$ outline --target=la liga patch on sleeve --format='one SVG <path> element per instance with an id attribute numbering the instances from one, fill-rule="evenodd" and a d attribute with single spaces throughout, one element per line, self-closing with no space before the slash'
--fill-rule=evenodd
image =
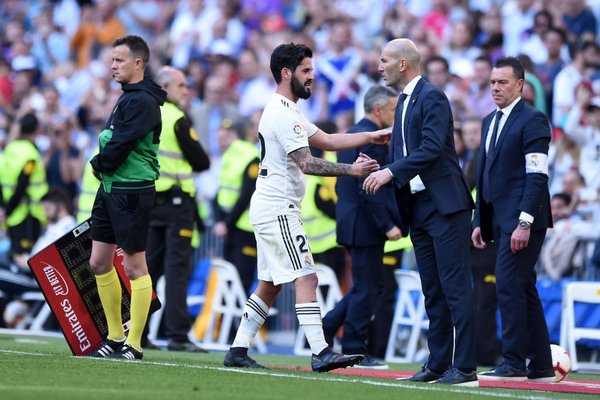
<path id="1" fill-rule="evenodd" d="M 292 129 L 295 135 L 299 137 L 300 136 L 301 136 L 303 132 L 303 128 L 301 124 L 299 122 L 295 122 Z"/>

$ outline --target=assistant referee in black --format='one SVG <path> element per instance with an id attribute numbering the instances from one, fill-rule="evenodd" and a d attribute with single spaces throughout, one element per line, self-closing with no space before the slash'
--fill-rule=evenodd
<path id="1" fill-rule="evenodd" d="M 111 69 L 115 81 L 120 84 L 123 92 L 113 109 L 103 130 L 99 135 L 99 153 L 90 161 L 95 176 L 102 180 L 92 208 L 92 249 L 89 264 L 95 275 L 100 299 L 107 320 L 108 332 L 107 338 L 92 355 L 96 357 L 111 357 L 129 359 L 142 359 L 143 355 L 140 341 L 147 317 L 152 295 L 152 284 L 146 262 L 145 251 L 148 232 L 148 217 L 154 202 L 155 192 L 155 182 L 159 175 L 159 168 L 157 156 L 161 130 L 160 108 L 167 95 L 145 72 L 150 56 L 149 48 L 142 38 L 135 36 L 126 36 L 118 39 L 113 43 Z M 130 327 L 126 338 L 121 313 L 122 290 L 120 281 L 113 265 L 114 252 L 118 246 L 123 250 L 123 266 L 131 284 Z"/>

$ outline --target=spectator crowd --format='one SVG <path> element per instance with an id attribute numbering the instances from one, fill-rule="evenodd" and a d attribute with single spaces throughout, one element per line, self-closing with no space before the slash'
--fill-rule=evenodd
<path id="1" fill-rule="evenodd" d="M 76 214 L 84 168 L 97 148 L 97 137 L 121 92 L 110 71 L 112 41 L 124 35 L 139 35 L 151 45 L 150 73 L 168 65 L 181 69 L 187 78 L 188 94 L 183 108 L 190 117 L 199 141 L 211 159 L 211 169 L 196 176 L 196 200 L 203 206 L 205 223 L 209 227 L 219 220 L 211 210 L 217 192 L 223 145 L 219 131 L 235 125 L 240 138 L 256 143 L 259 116 L 275 87 L 269 68 L 270 53 L 280 43 L 305 43 L 315 51 L 316 86 L 312 98 L 299 103 L 309 120 L 336 125 L 331 131 L 344 132 L 363 116 L 363 96 L 370 87 L 380 82 L 379 62 L 382 46 L 392 38 L 407 37 L 416 43 L 422 55 L 422 70 L 426 78 L 445 92 L 451 102 L 455 126 L 456 151 L 472 188 L 474 184 L 473 158 L 480 144 L 481 119 L 496 108 L 488 88 L 493 62 L 502 56 L 517 56 L 527 69 L 522 97 L 549 117 L 553 134 L 550 155 L 550 188 L 555 226 L 549 234 L 539 263 L 547 275 L 556 280 L 585 268 L 594 248 L 588 245 L 583 253 L 576 251 L 582 242 L 594 244 L 600 235 L 600 52 L 598 34 L 600 19 L 600 0 L 147 0 L 4 0 L 0 4 L 0 152 L 20 136 L 21 122 L 24 116 L 34 114 L 40 125 L 34 141 L 43 162 L 48 188 L 63 190 L 69 197 L 67 208 Z M 10 239 L 6 234 L 0 251 L 7 264 L 11 262 L 7 244 Z M 4 215 L 5 199 L 0 214 Z"/>

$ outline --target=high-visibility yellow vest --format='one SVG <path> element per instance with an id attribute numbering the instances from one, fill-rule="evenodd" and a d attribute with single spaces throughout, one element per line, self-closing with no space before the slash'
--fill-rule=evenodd
<path id="1" fill-rule="evenodd" d="M 162 128 L 158 153 L 158 158 L 160 166 L 160 177 L 155 183 L 157 192 L 162 192 L 170 190 L 175 185 L 179 185 L 183 191 L 191 196 L 195 196 L 195 186 L 193 178 L 193 171 L 191 165 L 185 158 L 182 152 L 178 141 L 175 135 L 175 123 L 186 114 L 178 108 L 173 103 L 165 102 L 161 107 Z"/>
<path id="2" fill-rule="evenodd" d="M 478 201 L 477 200 L 477 190 L 474 186 L 471 192 L 472 197 L 474 202 Z M 475 211 L 474 209 L 472 212 L 472 220 L 474 219 L 474 215 Z"/>
<path id="3" fill-rule="evenodd" d="M 413 246 L 410 236 L 407 236 L 395 241 L 391 241 L 391 240 L 386 241 L 384 248 L 384 253 L 400 250 L 405 249 L 403 250 L 411 249 Z"/>
<path id="4" fill-rule="evenodd" d="M 306 181 L 306 191 L 305 196 L 301 204 L 301 214 L 304 227 L 312 253 L 319 254 L 337 246 L 336 227 L 336 221 L 328 216 L 320 210 L 318 208 L 315 202 L 315 197 L 317 185 L 321 185 L 321 190 L 326 192 L 324 196 L 320 196 L 325 199 L 333 198 L 333 194 L 323 182 L 322 177 L 318 176 L 308 175 Z"/>
<path id="5" fill-rule="evenodd" d="M 219 188 L 217 194 L 217 203 L 225 212 L 229 212 L 237 202 L 240 196 L 245 170 L 251 162 L 259 157 L 258 149 L 252 143 L 242 140 L 234 140 L 223 154 L 221 160 L 221 168 L 219 176 Z M 241 230 L 249 232 L 254 232 L 249 219 L 249 210 L 246 209 L 236 223 L 236 227 Z M 258 170 L 252 172 L 258 174 Z"/>
<path id="6" fill-rule="evenodd" d="M 44 223 L 45 217 L 40 201 L 43 196 L 47 193 L 48 189 L 45 168 L 38 150 L 32 142 L 28 140 L 14 140 L 7 145 L 4 151 L 0 164 L 0 182 L 2 186 L 2 192 L 5 203 L 9 201 L 14 194 L 19 176 L 23 170 L 30 176 L 29 184 L 21 201 L 13 211 L 7 218 L 6 222 L 9 227 L 15 226 L 24 221 L 28 214 L 30 214 Z"/>
<path id="7" fill-rule="evenodd" d="M 335 190 L 336 183 L 338 178 L 334 176 L 328 177 L 330 176 L 321 177 L 323 186 L 327 187 L 330 192 L 332 200 L 336 203 L 338 199 L 337 197 L 337 193 Z M 337 163 L 337 156 L 336 152 L 326 151 L 323 154 L 323 159 L 324 159 L 333 163 Z"/>
<path id="8" fill-rule="evenodd" d="M 98 189 L 101 182 L 93 174 L 93 169 L 88 160 L 84 168 L 83 177 L 82 175 L 81 191 L 79 195 L 78 203 L 77 222 L 80 223 L 91 217 L 93 206 Z M 90 158 L 90 159 L 98 153 L 98 149 L 97 147 Z"/>

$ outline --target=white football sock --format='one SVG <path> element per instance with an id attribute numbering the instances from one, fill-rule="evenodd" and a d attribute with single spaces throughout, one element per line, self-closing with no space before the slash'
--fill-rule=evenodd
<path id="1" fill-rule="evenodd" d="M 317 302 L 313 302 L 309 303 L 295 304 L 296 313 L 300 326 L 302 326 L 311 349 L 312 353 L 318 355 L 323 350 L 328 347 L 328 345 L 324 337 L 320 308 Z"/>

